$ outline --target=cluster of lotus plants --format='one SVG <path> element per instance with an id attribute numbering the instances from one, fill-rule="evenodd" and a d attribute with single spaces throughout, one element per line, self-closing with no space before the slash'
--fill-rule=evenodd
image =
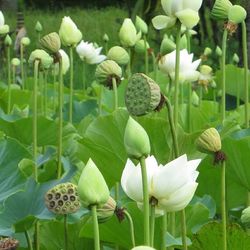
<path id="1" fill-rule="evenodd" d="M 0 34 L 5 50 L 4 65 L 1 69 L 0 90 L 0 171 L 0 249 L 59 250 L 90 249 L 101 250 L 122 249 L 145 250 L 157 249 L 224 250 L 248 250 L 250 245 L 250 158 L 249 99 L 246 12 L 244 8 L 227 0 L 216 0 L 211 11 L 211 17 L 222 22 L 223 38 L 215 50 L 206 47 L 201 55 L 193 55 L 193 38 L 196 34 L 195 28 L 199 22 L 199 11 L 203 0 L 161 0 L 162 15 L 155 16 L 149 25 L 137 15 L 135 20 L 126 17 L 118 32 L 120 44 L 110 48 L 108 34 L 102 34 L 104 51 L 97 43 L 82 40 L 84 35 L 70 17 L 62 18 L 60 30 L 44 35 L 42 26 L 38 21 L 34 29 L 37 34 L 37 41 L 31 41 L 27 36 L 19 37 L 20 46 L 18 56 L 13 58 L 13 40 L 9 33 L 9 27 L 5 22 L 4 15 L 0 11 Z M 227 43 L 233 40 L 235 31 L 242 32 L 242 44 L 239 57 L 236 53 L 230 60 L 227 51 Z M 150 45 L 150 29 L 163 30 L 159 35 L 165 34 L 159 47 Z M 90 66 L 95 70 L 91 81 L 86 77 Z M 36 44 L 38 49 L 29 52 L 30 42 Z M 226 102 L 228 96 L 234 97 L 232 103 Z M 79 57 L 80 66 L 74 62 L 74 57 Z M 216 63 L 209 57 L 215 52 Z M 140 71 L 137 70 L 136 59 L 140 65 Z"/>

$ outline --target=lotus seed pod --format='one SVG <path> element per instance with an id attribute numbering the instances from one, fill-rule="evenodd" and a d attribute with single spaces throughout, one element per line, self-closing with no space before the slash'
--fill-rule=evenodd
<path id="1" fill-rule="evenodd" d="M 141 31 L 143 34 L 147 34 L 148 32 L 148 26 L 144 20 L 138 16 L 136 16 L 135 25 L 135 26 L 137 30 L 137 31 Z"/>
<path id="2" fill-rule="evenodd" d="M 129 117 L 125 130 L 124 139 L 124 143 L 126 151 L 129 157 L 137 159 L 139 159 L 144 156 L 145 157 L 147 157 L 150 153 L 150 143 L 149 138 L 146 132 L 142 126 L 131 117 Z"/>
<path id="3" fill-rule="evenodd" d="M 200 19 L 199 16 L 198 12 L 194 10 L 190 9 L 186 9 L 179 11 L 175 13 L 176 16 L 180 21 L 186 28 L 191 29 L 196 25 L 197 25 Z"/>
<path id="4" fill-rule="evenodd" d="M 125 18 L 123 23 L 120 29 L 119 34 L 120 41 L 123 46 L 128 47 L 133 47 L 138 39 L 136 32 L 136 29 L 131 19 L 129 18 Z"/>
<path id="5" fill-rule="evenodd" d="M 144 54 L 147 49 L 151 47 L 149 45 L 147 41 L 146 43 L 146 47 L 145 45 L 145 41 L 141 39 L 142 40 L 137 41 L 135 45 L 135 52 L 139 54 Z"/>
<path id="6" fill-rule="evenodd" d="M 50 53 L 56 53 L 60 50 L 61 46 L 61 43 L 59 35 L 55 32 L 54 32 L 47 35 L 40 39 L 40 44 L 42 47 L 44 49 Z"/>
<path id="7" fill-rule="evenodd" d="M 199 137 L 196 142 L 197 147 L 201 152 L 210 153 L 215 153 L 220 151 L 221 149 L 221 140 L 220 136 L 218 132 L 215 128 L 210 128 L 206 130 L 199 136 Z"/>
<path id="8" fill-rule="evenodd" d="M 42 32 L 43 28 L 40 22 L 38 20 L 35 26 L 35 31 L 39 33 L 40 32 Z"/>
<path id="9" fill-rule="evenodd" d="M 7 46 L 11 46 L 12 44 L 12 40 L 10 36 L 8 35 L 6 35 L 4 42 L 5 45 Z"/>
<path id="10" fill-rule="evenodd" d="M 238 64 L 240 60 L 239 57 L 236 53 L 234 53 L 233 58 L 233 62 L 236 64 Z"/>
<path id="11" fill-rule="evenodd" d="M 208 56 L 212 54 L 212 49 L 208 47 L 206 47 L 203 54 L 206 56 Z"/>
<path id="12" fill-rule="evenodd" d="M 220 47 L 218 46 L 217 45 L 215 51 L 217 56 L 221 57 L 222 55 L 222 51 Z"/>
<path id="13" fill-rule="evenodd" d="M 155 250 L 157 249 L 147 246 L 138 246 L 131 249 L 132 250 Z"/>
<path id="14" fill-rule="evenodd" d="M 45 195 L 45 202 L 47 209 L 56 214 L 69 214 L 74 213 L 79 210 L 80 206 L 80 201 L 77 192 L 77 186 L 71 183 L 67 182 L 68 183 L 62 183 L 57 185 L 49 190 Z"/>
<path id="15" fill-rule="evenodd" d="M 15 250 L 17 249 L 19 245 L 19 241 L 15 239 L 11 238 L 0 238 L 0 249 L 3 250 Z"/>
<path id="16" fill-rule="evenodd" d="M 116 201 L 110 196 L 107 202 L 101 207 L 97 209 L 98 222 L 101 223 L 103 223 L 110 219 L 114 214 L 116 207 Z"/>
<path id="17" fill-rule="evenodd" d="M 107 34 L 105 33 L 103 36 L 103 41 L 107 43 L 109 40 L 109 38 Z"/>
<path id="18" fill-rule="evenodd" d="M 21 40 L 21 44 L 24 46 L 29 46 L 30 44 L 30 39 L 27 37 L 23 37 Z"/>
<path id="19" fill-rule="evenodd" d="M 15 66 L 16 67 L 20 65 L 20 61 L 19 58 L 13 58 L 11 61 L 12 66 Z"/>
<path id="20" fill-rule="evenodd" d="M 135 73 L 129 80 L 126 91 L 125 96 L 125 100 L 126 106 L 129 112 L 133 115 L 139 116 L 142 115 L 146 114 L 154 110 L 159 106 L 161 99 L 161 94 L 159 85 L 154 82 L 154 80 L 153 80 L 142 73 Z"/>
<path id="21" fill-rule="evenodd" d="M 119 46 L 115 46 L 111 48 L 110 49 L 107 54 L 107 58 L 110 60 L 112 60 L 116 62 L 117 64 L 122 65 L 126 65 L 128 64 L 130 59 L 129 56 L 128 52 L 123 48 Z"/>
<path id="22" fill-rule="evenodd" d="M 115 77 L 117 82 L 117 84 L 119 84 L 122 76 L 122 70 L 120 66 L 114 61 L 112 60 L 106 60 L 99 64 L 96 69 L 95 76 L 98 82 L 112 89 L 112 77 Z"/>
<path id="23" fill-rule="evenodd" d="M 224 20 L 228 19 L 228 15 L 229 11 L 232 6 L 232 3 L 228 0 L 216 0 L 214 4 L 213 8 L 211 12 L 211 16 L 216 19 L 220 20 Z"/>
<path id="24" fill-rule="evenodd" d="M 245 20 L 247 15 L 247 14 L 246 10 L 242 7 L 238 5 L 236 5 L 232 6 L 229 10 L 228 17 L 229 21 L 235 24 L 239 24 Z"/>
<path id="25" fill-rule="evenodd" d="M 194 106 L 199 106 L 200 100 L 199 101 L 199 97 L 196 92 L 197 91 L 192 91 L 191 101 Z"/>
<path id="26" fill-rule="evenodd" d="M 242 211 L 241 220 L 242 223 L 248 228 L 250 228 L 250 206 L 248 207 Z"/>
<path id="27" fill-rule="evenodd" d="M 166 36 L 165 36 L 163 40 L 162 41 L 160 48 L 160 53 L 163 55 L 170 53 L 176 49 L 176 45 L 171 39 Z"/>
<path id="28" fill-rule="evenodd" d="M 9 25 L 3 25 L 1 26 L 0 27 L 0 35 L 4 35 L 8 33 L 9 33 Z"/>
<path id="29" fill-rule="evenodd" d="M 42 50 L 36 49 L 38 50 L 34 50 L 31 54 L 29 58 L 29 63 L 32 63 L 33 64 L 35 60 L 39 60 L 40 61 L 40 65 L 42 68 L 43 69 L 47 69 L 51 66 L 53 62 L 53 58 L 46 52 L 43 50 Z"/>

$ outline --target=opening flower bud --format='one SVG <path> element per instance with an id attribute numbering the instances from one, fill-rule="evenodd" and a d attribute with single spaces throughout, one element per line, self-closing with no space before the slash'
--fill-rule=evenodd
<path id="1" fill-rule="evenodd" d="M 248 207 L 242 211 L 241 220 L 242 223 L 248 228 L 250 228 L 250 206 Z"/>
<path id="2" fill-rule="evenodd" d="M 111 48 L 110 49 L 107 54 L 107 58 L 110 60 L 112 60 L 116 62 L 117 64 L 122 65 L 127 65 L 129 62 L 129 55 L 125 49 L 119 46 L 115 46 Z"/>
<path id="3" fill-rule="evenodd" d="M 212 49 L 208 47 L 206 47 L 203 54 L 206 56 L 208 56 L 212 54 Z"/>
<path id="4" fill-rule="evenodd" d="M 20 61 L 19 58 L 13 58 L 11 61 L 12 66 L 16 67 L 20 65 Z"/>
<path id="5" fill-rule="evenodd" d="M 40 22 L 38 20 L 35 26 L 35 31 L 38 32 L 42 32 L 43 28 Z"/>
<path id="6" fill-rule="evenodd" d="M 109 36 L 105 33 L 103 36 L 103 40 L 104 42 L 108 42 L 109 40 Z"/>
<path id="7" fill-rule="evenodd" d="M 97 205 L 97 207 L 101 207 L 108 201 L 109 197 L 109 190 L 107 185 L 103 176 L 95 164 L 91 159 L 89 159 L 86 165 L 83 169 L 79 180 L 77 189 L 79 194 L 80 200 L 83 206 L 88 208 L 94 205 Z"/>
<path id="8" fill-rule="evenodd" d="M 135 27 L 131 19 L 129 18 L 125 18 L 123 23 L 120 29 L 119 34 L 120 41 L 123 46 L 128 47 L 133 47 L 135 44 L 137 40 L 136 28 Z"/>
<path id="9" fill-rule="evenodd" d="M 4 40 L 4 44 L 7 46 L 11 46 L 12 44 L 12 40 L 10 36 L 8 35 L 7 34 Z"/>
<path id="10" fill-rule="evenodd" d="M 232 6 L 232 3 L 228 0 L 216 0 L 214 4 L 213 8 L 211 12 L 211 16 L 214 18 L 219 20 L 223 20 L 228 19 L 228 16 L 229 10 Z"/>
<path id="11" fill-rule="evenodd" d="M 139 159 L 144 156 L 148 156 L 150 153 L 150 143 L 149 138 L 146 132 L 142 126 L 131 117 L 129 117 L 125 130 L 124 139 L 124 143 L 126 151 L 129 157 L 137 159 Z"/>
<path id="12" fill-rule="evenodd" d="M 60 49 L 61 47 L 61 43 L 59 35 L 55 32 L 53 32 L 41 38 L 39 42 L 43 49 L 44 49 L 50 53 L 55 54 L 53 53 L 57 53 Z"/>
<path id="13" fill-rule="evenodd" d="M 129 80 L 126 91 L 125 96 L 125 100 L 126 106 L 129 112 L 133 115 L 140 116 L 140 115 L 144 115 L 154 110 L 156 110 L 160 103 L 161 99 L 161 93 L 159 85 L 155 83 L 155 81 L 145 75 L 146 74 L 140 73 L 135 73 Z"/>
<path id="14" fill-rule="evenodd" d="M 136 16 L 135 25 L 135 26 L 137 30 L 137 31 L 141 31 L 143 34 L 147 34 L 148 32 L 148 27 L 146 23 L 143 19 L 138 16 Z"/>
<path id="15" fill-rule="evenodd" d="M 30 45 L 30 39 L 27 37 L 23 37 L 21 40 L 21 44 L 24 46 L 26 46 Z"/>
<path id="16" fill-rule="evenodd" d="M 116 201 L 110 196 L 108 200 L 102 207 L 98 208 L 97 209 L 98 222 L 101 223 L 103 223 L 110 219 L 113 216 L 116 209 Z"/>
<path id="17" fill-rule="evenodd" d="M 229 10 L 228 17 L 229 21 L 235 24 L 239 24 L 245 20 L 247 15 L 247 14 L 246 10 L 242 7 L 238 5 L 236 5 L 232 6 Z"/>

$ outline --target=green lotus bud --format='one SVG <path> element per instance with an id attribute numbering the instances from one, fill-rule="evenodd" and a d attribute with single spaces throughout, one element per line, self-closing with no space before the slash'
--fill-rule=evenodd
<path id="1" fill-rule="evenodd" d="M 1 26 L 0 27 L 0 35 L 4 35 L 8 33 L 9 33 L 9 25 L 3 25 Z"/>
<path id="2" fill-rule="evenodd" d="M 122 65 L 126 65 L 128 64 L 130 59 L 129 56 L 128 52 L 123 48 L 119 46 L 115 46 L 111 48 L 110 49 L 107 54 L 107 58 L 116 62 L 117 64 Z"/>
<path id="3" fill-rule="evenodd" d="M 236 64 L 238 64 L 240 60 L 239 57 L 236 53 L 234 53 L 233 58 L 233 62 Z"/>
<path id="4" fill-rule="evenodd" d="M 109 38 L 107 34 L 105 33 L 103 36 L 103 41 L 107 43 L 109 40 Z"/>
<path id="5" fill-rule="evenodd" d="M 36 49 L 38 50 L 34 50 L 31 54 L 29 59 L 29 63 L 32 63 L 33 64 L 35 60 L 39 60 L 40 61 L 40 65 L 43 69 L 47 69 L 51 66 L 53 62 L 53 58 L 46 52 L 43 50 Z"/>
<path id="6" fill-rule="evenodd" d="M 214 89 L 217 88 L 217 85 L 215 81 L 214 80 L 210 82 L 210 86 Z"/>
<path id="7" fill-rule="evenodd" d="M 43 28 L 40 22 L 38 21 L 37 20 L 35 27 L 35 31 L 39 33 L 42 32 Z"/>
<path id="8" fill-rule="evenodd" d="M 120 41 L 123 46 L 128 47 L 133 47 L 138 39 L 137 37 L 136 30 L 136 29 L 131 19 L 127 18 L 125 18 L 123 23 L 120 29 L 119 34 Z"/>
<path id="9" fill-rule="evenodd" d="M 20 65 L 20 60 L 18 58 L 14 58 L 11 60 L 11 64 L 16 67 Z"/>
<path id="10" fill-rule="evenodd" d="M 210 75 L 212 72 L 212 68 L 210 66 L 206 65 L 201 65 L 199 69 L 201 74 L 206 75 Z"/>
<path id="11" fill-rule="evenodd" d="M 30 39 L 27 37 L 23 37 L 21 40 L 21 44 L 24 46 L 26 46 L 30 45 Z"/>
<path id="12" fill-rule="evenodd" d="M 199 137 L 196 142 L 197 147 L 201 152 L 210 153 L 215 153 L 220 151 L 221 149 L 221 140 L 220 136 L 218 132 L 215 128 L 210 128 L 206 130 L 199 136 Z"/>
<path id="13" fill-rule="evenodd" d="M 45 195 L 45 202 L 47 209 L 56 214 L 69 214 L 74 213 L 79 210 L 80 206 L 80 201 L 77 192 L 77 186 L 71 183 L 67 182 L 68 183 L 63 183 L 59 184 L 47 191 Z"/>
<path id="14" fill-rule="evenodd" d="M 229 21 L 235 24 L 238 24 L 242 22 L 246 19 L 247 14 L 246 10 L 242 7 L 238 5 L 236 5 L 232 6 L 229 10 L 228 17 Z"/>
<path id="15" fill-rule="evenodd" d="M 232 3 L 228 0 L 216 0 L 214 4 L 213 8 L 211 12 L 211 16 L 216 19 L 220 20 L 224 20 L 228 18 L 229 9 L 232 7 Z"/>
<path id="16" fill-rule="evenodd" d="M 136 26 L 137 31 L 141 31 L 143 34 L 147 34 L 148 32 L 148 27 L 145 21 L 138 16 L 136 16 L 135 24 L 135 28 Z"/>
<path id="17" fill-rule="evenodd" d="M 19 245 L 19 241 L 15 239 L 11 238 L 7 237 L 9 238 L 0 238 L 0 249 L 3 250 L 14 250 L 18 249 Z"/>
<path id="18" fill-rule="evenodd" d="M 242 211 L 241 220 L 242 223 L 248 228 L 250 228 L 250 206 L 248 207 Z"/>
<path id="19" fill-rule="evenodd" d="M 221 57 L 222 55 L 222 51 L 220 47 L 218 46 L 217 45 L 215 51 L 217 56 Z"/>
<path id="20" fill-rule="evenodd" d="M 98 208 L 97 209 L 98 222 L 101 223 L 103 223 L 110 219 L 114 214 L 114 212 L 116 208 L 116 201 L 110 196 L 108 200 L 102 207 Z"/>
<path id="21" fill-rule="evenodd" d="M 39 42 L 43 49 L 44 49 L 50 53 L 56 53 L 60 50 L 61 46 L 61 43 L 59 35 L 55 32 L 53 32 L 41 38 Z"/>
<path id="22" fill-rule="evenodd" d="M 122 70 L 121 68 L 115 61 L 111 60 L 107 60 L 98 65 L 96 69 L 95 76 L 98 82 L 112 89 L 112 77 L 115 77 L 118 85 L 120 81 L 122 76 Z"/>
<path id="23" fill-rule="evenodd" d="M 176 45 L 171 39 L 166 36 L 165 36 L 163 40 L 162 41 L 160 48 L 160 53 L 163 55 L 170 53 L 176 49 Z"/>
<path id="24" fill-rule="evenodd" d="M 97 205 L 97 207 L 101 207 L 108 201 L 109 197 L 109 190 L 107 185 L 103 176 L 95 164 L 91 159 L 89 159 L 85 167 L 84 167 L 79 180 L 77 190 L 78 188 L 78 192 L 82 205 L 85 207 L 90 207 L 93 205 Z"/>
<path id="25" fill-rule="evenodd" d="M 145 42 L 144 40 L 140 40 L 136 42 L 135 47 L 135 52 L 139 54 L 144 54 L 147 49 L 151 47 L 149 45 L 146 41 L 146 45 L 145 47 Z"/>
<path id="26" fill-rule="evenodd" d="M 182 50 L 183 49 L 187 49 L 187 36 L 185 35 L 183 35 L 180 40 L 180 49 Z"/>
<path id="27" fill-rule="evenodd" d="M 142 73 L 135 73 L 129 80 L 126 91 L 125 96 L 125 101 L 127 108 L 130 113 L 130 114 L 138 116 L 146 114 L 154 110 L 156 110 L 160 103 L 161 99 L 161 94 L 159 85 L 154 82 L 155 81 L 150 78 Z"/>
<path id="28" fill-rule="evenodd" d="M 12 44 L 12 40 L 10 36 L 8 35 L 7 34 L 4 40 L 4 44 L 7 46 L 11 46 Z"/>
<path id="29" fill-rule="evenodd" d="M 186 9 L 179 11 L 175 13 L 176 16 L 185 27 L 186 25 L 186 28 L 191 29 L 198 23 L 200 19 L 199 16 L 198 12 L 194 10 L 190 9 Z"/>
<path id="30" fill-rule="evenodd" d="M 195 106 L 199 106 L 200 100 L 199 101 L 199 97 L 196 92 L 197 91 L 192 91 L 191 100 L 192 104 Z"/>
<path id="31" fill-rule="evenodd" d="M 138 246 L 131 249 L 132 250 L 155 250 L 157 249 L 147 246 Z"/>
<path id="32" fill-rule="evenodd" d="M 139 159 L 144 156 L 147 157 L 150 153 L 150 143 L 149 138 L 146 132 L 142 126 L 131 117 L 129 117 L 125 130 L 124 139 L 124 143 L 126 151 L 129 157 L 137 159 Z"/>
<path id="33" fill-rule="evenodd" d="M 208 47 L 206 47 L 203 53 L 205 56 L 208 56 L 212 54 L 212 49 Z"/>

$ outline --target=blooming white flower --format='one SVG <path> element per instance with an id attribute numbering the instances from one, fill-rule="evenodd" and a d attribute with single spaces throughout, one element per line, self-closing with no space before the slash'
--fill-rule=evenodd
<path id="1" fill-rule="evenodd" d="M 200 9 L 202 2 L 202 0 L 161 0 L 161 2 L 163 9 L 167 15 L 168 16 L 162 15 L 161 15 L 154 17 L 152 21 L 155 28 L 158 29 L 168 28 L 174 26 L 174 23 L 175 25 L 177 18 L 184 25 L 188 28 L 190 29 L 192 28 L 198 23 L 199 19 L 198 10 Z"/>
<path id="2" fill-rule="evenodd" d="M 62 73 L 65 74 L 66 74 L 69 69 L 70 65 L 70 62 L 69 57 L 65 51 L 61 49 L 59 51 L 60 56 L 61 54 L 62 66 Z M 56 63 L 54 66 L 55 73 L 58 74 L 59 72 L 59 63 Z"/>
<path id="3" fill-rule="evenodd" d="M 193 54 L 188 54 L 188 51 L 185 49 L 180 51 L 180 72 L 179 81 L 182 83 L 186 81 L 190 81 L 190 82 L 198 80 L 199 75 L 200 73 L 196 70 L 202 60 L 199 59 L 193 62 Z M 169 75 L 172 80 L 176 79 L 175 78 L 175 74 L 176 54 L 176 50 L 162 57 L 159 62 L 159 69 L 164 73 Z"/>
<path id="4" fill-rule="evenodd" d="M 106 58 L 106 56 L 104 55 L 100 55 L 102 48 L 103 47 L 94 48 L 96 47 L 92 44 L 94 43 L 90 43 L 82 41 L 81 42 L 76 48 L 76 50 L 78 54 L 81 59 L 81 60 L 85 61 L 89 64 L 97 64 L 105 60 Z"/>
<path id="5" fill-rule="evenodd" d="M 9 26 L 5 24 L 5 19 L 3 14 L 1 10 L 0 12 L 0 35 L 4 35 L 8 33 L 9 31 Z"/>
<path id="6" fill-rule="evenodd" d="M 194 194 L 198 184 L 196 181 L 199 173 L 196 169 L 202 159 L 199 159 L 188 161 L 186 155 L 183 155 L 178 158 L 170 162 L 164 166 L 160 165 L 158 166 L 156 159 L 152 156 L 146 158 L 146 168 L 147 172 L 149 196 L 158 200 L 157 209 L 163 209 L 169 212 L 183 210 L 191 200 Z M 141 207 L 143 202 L 143 193 L 141 171 L 139 164 L 135 166 L 132 161 L 128 159 L 122 174 L 121 183 L 123 190 L 128 196 L 128 197 L 137 202 L 138 206 Z"/>
<path id="7" fill-rule="evenodd" d="M 3 26 L 5 22 L 4 16 L 1 10 L 0 13 L 0 26 Z"/>

